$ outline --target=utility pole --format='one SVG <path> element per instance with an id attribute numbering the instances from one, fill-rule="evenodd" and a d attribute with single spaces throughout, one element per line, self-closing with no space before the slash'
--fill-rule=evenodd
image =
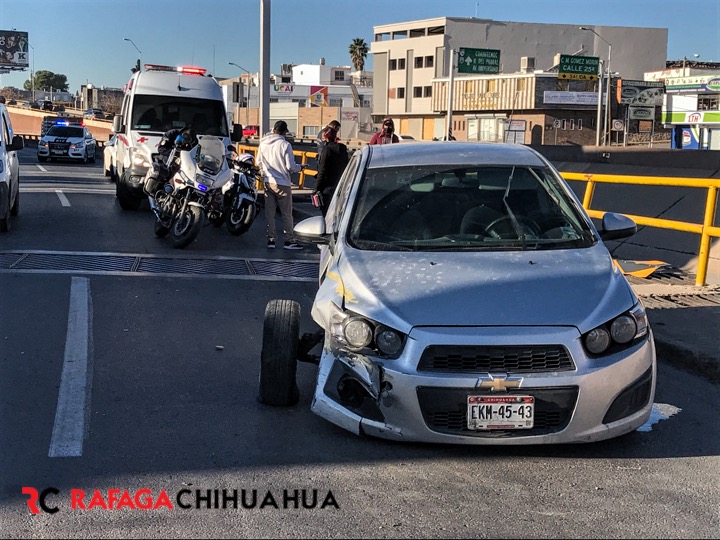
<path id="1" fill-rule="evenodd" d="M 455 49 L 450 49 L 449 76 L 448 103 L 446 125 L 446 140 L 453 140 L 452 131 L 452 116 L 453 108 L 454 86 L 454 61 Z"/>
<path id="2" fill-rule="evenodd" d="M 601 117 L 602 110 L 603 96 L 603 61 L 599 59 L 598 91 L 597 115 L 596 124 L 596 146 L 600 146 Z"/>
<path id="3" fill-rule="evenodd" d="M 270 120 L 269 109 L 270 60 L 270 0 L 260 0 L 260 21 L 261 25 L 260 32 L 260 86 L 259 90 L 260 102 L 260 114 L 259 121 L 261 138 L 269 129 Z"/>

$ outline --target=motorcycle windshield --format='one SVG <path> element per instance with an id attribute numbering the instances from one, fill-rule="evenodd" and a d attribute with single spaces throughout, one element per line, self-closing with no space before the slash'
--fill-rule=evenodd
<path id="1" fill-rule="evenodd" d="M 225 158 L 225 148 L 222 141 L 213 137 L 208 137 L 201 140 L 198 150 L 197 164 L 200 170 L 211 175 L 217 175 L 222 168 Z"/>

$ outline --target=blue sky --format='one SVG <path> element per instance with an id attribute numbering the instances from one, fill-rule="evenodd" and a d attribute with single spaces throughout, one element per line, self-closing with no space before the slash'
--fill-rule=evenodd
<path id="1" fill-rule="evenodd" d="M 142 53 L 143 63 L 202 66 L 218 77 L 234 77 L 241 72 L 227 63 L 234 62 L 252 72 L 259 70 L 260 0 L 0 0 L 0 30 L 16 29 L 28 32 L 34 52 L 34 69 L 66 74 L 72 92 L 86 82 L 118 88 L 127 83 L 138 54 L 136 48 L 123 38 L 130 38 Z M 587 25 L 637 26 L 669 29 L 667 59 L 680 59 L 700 53 L 700 60 L 720 61 L 720 0 L 317 0 L 269 0 L 271 11 L 271 71 L 278 72 L 282 63 L 317 63 L 322 56 L 328 65 L 351 65 L 348 47 L 354 38 L 363 38 L 369 45 L 373 39 L 373 26 L 442 16 L 483 18 L 504 21 Z M 28 72 L 0 75 L 0 86 L 21 86 L 29 76 Z M 372 69 L 372 55 L 368 55 L 366 69 Z"/>

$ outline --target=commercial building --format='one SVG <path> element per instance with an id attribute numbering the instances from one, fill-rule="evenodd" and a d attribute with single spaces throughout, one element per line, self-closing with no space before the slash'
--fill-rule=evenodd
<path id="1" fill-rule="evenodd" d="M 374 39 L 369 50 L 374 57 L 373 114 L 376 123 L 384 116 L 392 116 L 399 131 L 420 139 L 440 138 L 446 134 L 451 50 L 463 48 L 496 51 L 499 56 L 497 74 L 458 74 L 454 76 L 452 113 L 453 117 L 452 135 L 461 140 L 512 140 L 516 142 L 553 144 L 558 143 L 593 144 L 597 133 L 598 85 L 595 80 L 563 80 L 558 77 L 559 55 L 595 57 L 603 61 L 603 70 L 613 75 L 642 80 L 644 72 L 665 68 L 668 29 L 606 26 L 589 26 L 584 30 L 577 25 L 506 22 L 483 19 L 442 17 L 374 27 Z M 603 110 L 601 128 L 609 133 L 610 125 Z M 603 95 L 601 103 L 614 103 Z M 612 59 L 612 47 L 617 52 Z"/>

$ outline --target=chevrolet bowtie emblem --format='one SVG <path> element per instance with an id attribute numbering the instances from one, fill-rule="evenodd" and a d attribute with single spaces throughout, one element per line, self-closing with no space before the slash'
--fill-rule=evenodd
<path id="1" fill-rule="evenodd" d="M 480 388 L 488 388 L 492 391 L 506 391 L 510 388 L 519 388 L 524 378 L 517 376 L 509 376 L 506 374 L 488 374 L 482 376 L 479 378 L 476 386 Z"/>

